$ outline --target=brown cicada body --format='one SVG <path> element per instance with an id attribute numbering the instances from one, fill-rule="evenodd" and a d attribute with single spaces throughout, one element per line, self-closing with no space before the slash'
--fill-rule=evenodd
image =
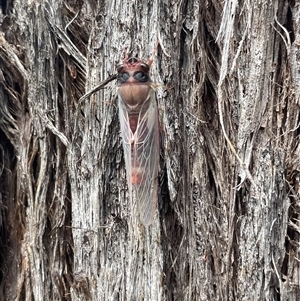
<path id="1" fill-rule="evenodd" d="M 141 220 L 144 225 L 150 225 L 153 220 L 156 208 L 157 201 L 159 154 L 159 132 L 158 111 L 156 102 L 154 86 L 149 76 L 149 70 L 152 63 L 152 58 L 145 62 L 136 58 L 128 58 L 126 55 L 124 61 L 117 66 L 118 76 L 118 100 L 119 114 L 126 169 L 127 178 L 130 198 L 132 203 L 133 194 L 137 202 Z"/>

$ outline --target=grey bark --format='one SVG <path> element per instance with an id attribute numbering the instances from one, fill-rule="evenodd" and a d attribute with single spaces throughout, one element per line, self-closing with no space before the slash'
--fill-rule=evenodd
<path id="1" fill-rule="evenodd" d="M 300 168 L 299 124 L 300 70 L 300 1 L 189 1 L 24 1 L 1 1 L 0 70 L 0 217 L 1 236 L 0 255 L 1 274 L 0 300 L 248 300 L 300 300 L 299 236 L 300 232 L 299 172 Z M 79 101 L 81 96 L 115 73 L 115 64 L 122 60 L 124 46 L 128 46 L 132 54 L 147 60 L 158 40 L 159 45 L 152 69 L 152 80 L 163 85 L 157 89 L 162 141 L 158 207 L 154 223 L 145 229 L 129 204 L 117 110 L 113 102 L 117 92 L 115 80 L 104 88 Z"/>

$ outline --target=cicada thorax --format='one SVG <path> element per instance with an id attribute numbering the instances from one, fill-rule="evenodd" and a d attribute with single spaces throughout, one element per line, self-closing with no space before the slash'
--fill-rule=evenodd
<path id="1" fill-rule="evenodd" d="M 150 101 L 151 93 L 150 95 L 151 90 L 149 90 L 147 95 L 146 98 L 136 105 L 131 105 L 127 103 L 125 103 L 122 98 L 123 104 L 123 108 L 128 112 L 129 125 L 133 135 L 135 134 L 138 125 L 140 120 L 142 120 L 147 112 L 148 108 L 149 110 Z M 122 97 L 121 94 L 120 92 L 120 96 Z"/>

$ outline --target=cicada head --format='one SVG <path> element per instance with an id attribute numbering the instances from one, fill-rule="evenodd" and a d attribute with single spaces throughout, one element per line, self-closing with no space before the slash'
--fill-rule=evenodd
<path id="1" fill-rule="evenodd" d="M 146 100 L 150 90 L 151 80 L 149 74 L 150 67 L 152 63 L 152 59 L 150 59 L 146 62 L 137 58 L 133 57 L 128 58 L 126 55 L 122 63 L 117 66 L 118 78 L 118 82 L 119 92 L 120 96 L 125 103 L 131 106 L 135 106 L 141 104 Z"/>

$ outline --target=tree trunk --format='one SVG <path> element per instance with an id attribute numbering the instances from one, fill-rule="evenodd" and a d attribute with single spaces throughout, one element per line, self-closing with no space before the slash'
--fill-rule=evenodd
<path id="1" fill-rule="evenodd" d="M 299 125 L 300 119 L 300 1 L 239 1 L 233 0 L 129 1 L 33 1 L 10 0 L 1 2 L 0 71 L 0 223 L 1 234 L 0 257 L 1 277 L 0 300 L 177 300 L 299 300 L 300 296 L 300 203 L 299 199 L 300 163 Z M 152 80 L 160 85 L 156 92 L 159 109 L 161 137 L 161 160 L 159 178 L 158 208 L 152 225 L 144 228 L 129 201 L 117 108 L 113 102 L 116 98 L 117 86 L 115 80 L 84 99 L 79 98 L 115 73 L 116 63 L 123 59 L 126 45 L 131 55 L 147 60 L 158 41 L 159 45 L 152 67 Z"/>

